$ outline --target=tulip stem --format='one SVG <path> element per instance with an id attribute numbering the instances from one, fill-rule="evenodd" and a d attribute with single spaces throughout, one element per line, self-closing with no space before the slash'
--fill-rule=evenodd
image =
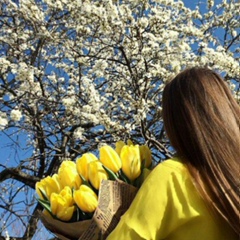
<path id="1" fill-rule="evenodd" d="M 77 206 L 76 215 L 77 220 L 73 221 L 73 222 L 77 221 L 81 221 L 91 219 L 93 215 L 93 213 L 90 213 L 84 212 L 78 207 Z"/>
<path id="2" fill-rule="evenodd" d="M 117 180 L 119 179 L 115 173 L 111 170 L 105 166 L 103 164 L 102 166 L 107 173 L 109 177 L 109 180 L 114 180 L 112 181 Z"/>
<path id="3" fill-rule="evenodd" d="M 91 188 L 92 188 L 92 187 L 88 181 L 80 174 L 79 175 L 82 181 L 82 185 L 83 184 Z"/>
<path id="4" fill-rule="evenodd" d="M 52 214 L 51 210 L 51 207 L 49 201 L 47 200 L 37 199 L 37 201 L 41 204 L 43 208 L 47 210 L 53 218 L 57 218 Z"/>
<path id="5" fill-rule="evenodd" d="M 119 172 L 119 178 L 123 181 L 129 184 L 131 184 L 131 182 L 123 172 L 121 169 Z"/>

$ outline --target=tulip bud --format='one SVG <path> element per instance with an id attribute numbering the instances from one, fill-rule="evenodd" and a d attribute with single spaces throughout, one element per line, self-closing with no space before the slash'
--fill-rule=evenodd
<path id="1" fill-rule="evenodd" d="M 88 174 L 89 180 L 92 185 L 95 189 L 99 189 L 100 187 L 101 181 L 104 180 L 108 179 L 108 176 L 106 172 L 103 168 L 101 162 L 97 160 L 89 163 Z"/>
<path id="2" fill-rule="evenodd" d="M 62 187 L 67 186 L 68 186 L 71 188 L 73 188 L 78 189 L 81 184 L 81 180 L 79 175 L 77 171 L 76 164 L 75 162 L 68 160 L 64 160 L 66 161 L 63 161 L 58 171 L 59 178 L 60 184 L 61 182 Z"/>
<path id="3" fill-rule="evenodd" d="M 118 154 L 120 156 L 121 151 L 122 147 L 126 145 L 124 141 L 119 141 L 115 143 L 115 150 Z"/>
<path id="4" fill-rule="evenodd" d="M 65 221 L 69 221 L 72 217 L 73 213 L 75 210 L 75 206 L 73 206 L 73 202 L 72 193 L 70 187 L 66 186 L 59 194 L 53 193 L 52 192 L 50 199 L 50 203 L 53 216 L 54 215 L 59 219 Z"/>
<path id="5" fill-rule="evenodd" d="M 125 175 L 132 181 L 138 177 L 141 173 L 141 163 L 139 146 L 137 145 L 131 145 L 129 146 L 127 145 L 122 148 L 120 158 L 121 156 L 122 162 L 122 170 Z"/>
<path id="6" fill-rule="evenodd" d="M 127 141 L 127 145 L 129 146 L 134 145 L 132 141 L 129 139 Z"/>
<path id="7" fill-rule="evenodd" d="M 79 208 L 84 212 L 89 213 L 90 213 L 94 212 L 98 204 L 98 200 L 97 196 L 93 190 L 84 184 L 80 186 L 79 190 L 75 190 L 73 196 L 74 200 Z"/>
<path id="8" fill-rule="evenodd" d="M 44 198 L 46 197 L 49 199 L 47 200 L 49 200 L 52 193 L 59 193 L 61 189 L 61 187 L 58 179 L 58 175 L 56 174 L 55 174 L 51 177 L 49 176 L 43 179 L 39 182 L 37 182 L 35 186 L 36 192 L 38 195 L 40 199 L 44 200 Z M 44 194 L 45 196 L 45 197 L 42 195 Z"/>
<path id="9" fill-rule="evenodd" d="M 144 160 L 145 162 L 145 167 L 147 167 L 147 168 L 151 166 L 152 160 L 152 155 L 150 150 L 148 146 L 146 145 L 142 145 L 138 148 L 140 148 L 140 154 L 142 163 Z"/>
<path id="10" fill-rule="evenodd" d="M 90 153 L 86 153 L 81 156 L 81 157 L 76 160 L 76 164 L 78 173 L 82 175 L 85 179 L 87 182 L 88 178 L 88 165 L 90 162 L 98 160 L 96 156 L 94 154 Z"/>
<path id="11" fill-rule="evenodd" d="M 120 158 L 117 152 L 111 147 L 107 145 L 105 146 L 104 146 L 99 149 L 100 155 L 100 160 L 103 164 L 103 165 L 111 170 L 116 173 L 117 172 L 119 171 L 122 165 L 121 159 Z"/>

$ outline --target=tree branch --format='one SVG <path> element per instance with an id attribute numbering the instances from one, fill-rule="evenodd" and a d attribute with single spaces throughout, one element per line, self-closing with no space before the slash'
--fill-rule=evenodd
<path id="1" fill-rule="evenodd" d="M 7 168 L 9 169 L 5 169 L 1 172 L 0 173 L 0 182 L 2 182 L 8 179 L 14 179 L 21 182 L 26 185 L 34 189 L 35 187 L 35 183 L 40 180 L 39 178 L 31 175 L 29 175 L 21 171 L 21 168 Z"/>

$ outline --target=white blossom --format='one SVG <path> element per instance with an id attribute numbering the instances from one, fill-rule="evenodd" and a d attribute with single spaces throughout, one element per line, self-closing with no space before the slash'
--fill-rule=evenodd
<path id="1" fill-rule="evenodd" d="M 74 132 L 73 136 L 74 136 L 75 139 L 82 139 L 83 138 L 84 128 L 78 127 Z"/>
<path id="2" fill-rule="evenodd" d="M 3 130 L 8 123 L 8 121 L 6 113 L 0 112 L 0 130 Z"/>
<path id="3" fill-rule="evenodd" d="M 64 106 L 66 107 L 70 107 L 74 105 L 75 103 L 75 99 L 72 97 L 67 97 L 62 100 Z"/>
<path id="4" fill-rule="evenodd" d="M 13 109 L 11 112 L 10 116 L 13 121 L 18 121 L 22 118 L 22 114 L 20 110 L 16 109 Z"/>

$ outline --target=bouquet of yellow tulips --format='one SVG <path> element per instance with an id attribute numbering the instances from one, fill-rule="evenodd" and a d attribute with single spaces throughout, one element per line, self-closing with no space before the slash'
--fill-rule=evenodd
<path id="1" fill-rule="evenodd" d="M 87 238 L 80 238 L 82 234 L 91 224 L 91 220 L 99 204 L 99 200 L 102 194 L 103 202 L 107 200 L 103 199 L 106 194 L 110 196 L 110 193 L 102 193 L 101 188 L 103 181 L 116 181 L 119 183 L 124 182 L 137 188 L 139 187 L 149 172 L 152 164 L 152 155 L 150 150 L 147 145 L 134 145 L 129 139 L 127 143 L 121 141 L 117 142 L 114 149 L 109 145 L 105 145 L 99 148 L 99 158 L 92 153 L 88 152 L 79 157 L 74 162 L 70 159 L 65 159 L 61 164 L 57 173 L 52 176 L 48 176 L 37 183 L 35 187 L 38 201 L 44 208 L 41 219 L 46 227 L 62 239 L 91 239 L 91 237 Z"/>

